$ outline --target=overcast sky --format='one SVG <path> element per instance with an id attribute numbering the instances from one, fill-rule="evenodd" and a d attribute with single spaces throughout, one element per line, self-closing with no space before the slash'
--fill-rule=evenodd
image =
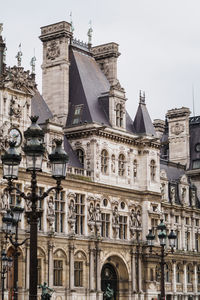
<path id="1" fill-rule="evenodd" d="M 118 60 L 118 77 L 126 92 L 128 112 L 133 118 L 137 110 L 139 90 L 144 90 L 146 94 L 146 103 L 152 119 L 159 118 L 163 119 L 168 109 L 185 106 L 190 108 L 193 116 L 193 89 L 194 91 L 195 115 L 200 115 L 200 0 L 56 0 L 36 0 L 32 1 L 22 0 L 1 0 L 0 9 L 1 20 L 4 24 L 3 36 L 6 37 L 7 47 L 7 65 L 16 64 L 16 55 L 19 43 L 22 43 L 23 63 L 24 69 L 30 69 L 30 61 L 35 49 L 37 61 L 37 83 L 41 90 L 41 83 L 42 44 L 38 38 L 41 26 L 65 20 L 70 22 L 70 14 L 72 10 L 75 31 L 73 36 L 87 42 L 87 32 L 89 25 L 89 20 L 92 20 L 93 34 L 93 46 L 109 42 L 118 42 L 121 55 Z"/>

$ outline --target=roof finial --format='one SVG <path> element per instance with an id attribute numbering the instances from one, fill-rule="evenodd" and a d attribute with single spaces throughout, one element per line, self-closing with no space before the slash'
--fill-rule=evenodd
<path id="1" fill-rule="evenodd" d="M 73 33 L 75 29 L 73 25 L 72 14 L 72 12 L 70 12 L 70 18 L 71 30 L 72 34 Z"/>
<path id="2" fill-rule="evenodd" d="M 3 51 L 3 63 L 6 64 L 6 53 L 7 49 L 6 44 L 6 39 L 5 37 L 3 41 L 5 45 L 5 47 Z"/>
<path id="3" fill-rule="evenodd" d="M 32 74 L 35 74 L 35 64 L 36 60 L 35 53 L 35 48 L 34 51 L 34 55 L 31 59 L 30 64 L 32 68 Z"/>
<path id="4" fill-rule="evenodd" d="M 140 89 L 139 98 L 139 104 L 145 104 L 145 93 L 143 90 L 143 96 L 141 91 Z"/>
<path id="5" fill-rule="evenodd" d="M 92 23 L 90 19 L 89 26 L 90 26 L 87 34 L 88 36 L 88 44 L 89 48 L 91 48 L 92 42 L 92 34 L 93 30 L 92 27 Z"/>
<path id="6" fill-rule="evenodd" d="M 21 67 L 22 57 L 23 53 L 22 55 L 21 46 L 21 42 L 19 45 L 19 50 L 16 56 L 17 60 L 17 63 L 18 67 Z"/>
<path id="7" fill-rule="evenodd" d="M 2 35 L 3 29 L 3 23 L 0 23 L 0 37 Z"/>

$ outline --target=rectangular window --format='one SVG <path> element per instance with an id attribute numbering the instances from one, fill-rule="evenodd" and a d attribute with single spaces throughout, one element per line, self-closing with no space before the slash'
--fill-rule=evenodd
<path id="1" fill-rule="evenodd" d="M 41 276 L 42 274 L 41 263 L 41 259 L 38 259 L 37 262 L 37 269 L 38 275 L 37 273 L 38 277 L 37 280 L 38 278 L 38 284 L 37 282 L 38 285 L 42 284 L 42 280 Z"/>
<path id="2" fill-rule="evenodd" d="M 175 223 L 179 223 L 179 216 L 175 216 Z"/>
<path id="3" fill-rule="evenodd" d="M 104 213 L 102 213 L 101 216 L 102 221 L 101 232 L 101 236 L 104 237 L 109 237 L 110 220 L 110 214 Z"/>
<path id="4" fill-rule="evenodd" d="M 81 120 L 82 111 L 83 109 L 83 105 L 76 105 L 74 109 L 74 115 L 72 124 L 75 125 L 75 124 L 79 124 Z"/>
<path id="5" fill-rule="evenodd" d="M 76 234 L 80 234 L 80 235 L 84 234 L 84 195 L 80 194 L 76 194 L 75 205 L 76 218 L 75 231 Z"/>
<path id="6" fill-rule="evenodd" d="M 122 239 L 126 239 L 127 237 L 127 216 L 119 216 L 119 238 Z"/>
<path id="7" fill-rule="evenodd" d="M 12 190 L 10 196 L 9 195 L 9 200 L 10 208 L 14 207 L 16 204 L 20 203 L 21 199 L 21 198 L 18 191 L 14 190 Z M 20 190 L 22 190 L 22 185 L 18 183 L 15 183 L 14 186 Z"/>
<path id="8" fill-rule="evenodd" d="M 56 191 L 55 196 L 55 228 L 55 232 L 60 233 L 62 233 L 64 231 L 64 227 L 65 211 L 65 193 L 66 192 L 62 191 L 58 194 Z"/>
<path id="9" fill-rule="evenodd" d="M 188 224 L 189 226 L 189 218 L 187 216 L 185 220 L 187 226 Z"/>
<path id="10" fill-rule="evenodd" d="M 195 248 L 198 253 L 199 250 L 199 234 L 197 233 L 195 233 Z"/>
<path id="11" fill-rule="evenodd" d="M 53 280 L 54 278 L 54 286 L 62 286 L 63 284 L 63 261 L 61 260 L 54 260 L 54 272 L 53 276 L 54 274 Z"/>
<path id="12" fill-rule="evenodd" d="M 82 287 L 83 285 L 83 262 L 75 261 L 74 264 L 74 285 L 77 287 Z"/>

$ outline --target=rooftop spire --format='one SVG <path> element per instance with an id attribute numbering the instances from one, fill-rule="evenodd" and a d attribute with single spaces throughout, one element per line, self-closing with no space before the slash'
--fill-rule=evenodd
<path id="1" fill-rule="evenodd" d="M 21 50 L 21 42 L 19 45 L 19 51 L 18 51 L 16 56 L 17 60 L 17 66 L 20 67 L 21 67 L 22 57 L 23 54 Z"/>
<path id="2" fill-rule="evenodd" d="M 35 74 L 35 64 L 36 60 L 35 53 L 35 48 L 34 51 L 34 55 L 31 59 L 30 64 L 32 68 L 32 74 Z"/>
<path id="3" fill-rule="evenodd" d="M 71 30 L 72 34 L 73 33 L 75 29 L 73 25 L 72 14 L 72 12 L 70 12 L 70 18 Z"/>
<path id="4" fill-rule="evenodd" d="M 145 104 L 145 93 L 143 90 L 143 95 L 140 89 L 139 98 L 139 104 Z"/>
<path id="5" fill-rule="evenodd" d="M 88 36 L 88 47 L 91 48 L 92 44 L 92 32 L 93 34 L 92 23 L 90 19 L 89 26 L 90 26 L 87 34 Z"/>
<path id="6" fill-rule="evenodd" d="M 0 23 L 0 37 L 2 35 L 3 29 L 3 23 Z"/>

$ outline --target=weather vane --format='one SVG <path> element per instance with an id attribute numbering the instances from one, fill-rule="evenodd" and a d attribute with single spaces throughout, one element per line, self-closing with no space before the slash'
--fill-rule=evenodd
<path id="1" fill-rule="evenodd" d="M 87 34 L 88 36 L 88 45 L 91 45 L 92 43 L 92 32 L 93 34 L 92 23 L 90 19 L 89 26 L 90 26 Z"/>
<path id="2" fill-rule="evenodd" d="M 73 25 L 72 14 L 72 12 L 70 12 L 70 18 L 71 30 L 72 34 L 73 33 L 75 29 Z"/>
<path id="3" fill-rule="evenodd" d="M 16 56 L 17 60 L 17 63 L 18 67 L 21 67 L 22 57 L 23 53 L 22 55 L 21 46 L 21 42 L 19 45 L 19 50 Z"/>
<path id="4" fill-rule="evenodd" d="M 36 63 L 35 65 L 36 60 L 35 53 L 35 48 L 34 50 L 34 55 L 31 60 L 30 63 L 30 64 L 32 68 L 32 74 L 35 74 L 35 67 Z"/>

